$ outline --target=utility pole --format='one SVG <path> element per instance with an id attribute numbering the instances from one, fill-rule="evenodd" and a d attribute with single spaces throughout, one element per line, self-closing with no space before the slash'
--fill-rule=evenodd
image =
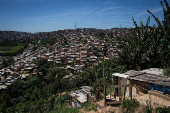
<path id="1" fill-rule="evenodd" d="M 77 25 L 76 27 L 76 21 L 75 24 L 75 31 L 76 29 Z"/>
<path id="2" fill-rule="evenodd" d="M 81 46 L 80 48 L 80 57 L 79 61 L 80 59 L 79 66 L 79 71 L 80 73 L 80 69 L 81 61 Z"/>

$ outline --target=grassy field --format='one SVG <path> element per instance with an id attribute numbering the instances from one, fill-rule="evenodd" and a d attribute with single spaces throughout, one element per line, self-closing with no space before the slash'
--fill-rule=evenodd
<path id="1" fill-rule="evenodd" d="M 0 46 L 0 56 L 10 56 L 17 55 L 17 54 L 22 52 L 24 50 L 24 46 Z"/>
<path id="2" fill-rule="evenodd" d="M 19 49 L 23 46 L 0 46 L 0 52 L 7 52 Z"/>

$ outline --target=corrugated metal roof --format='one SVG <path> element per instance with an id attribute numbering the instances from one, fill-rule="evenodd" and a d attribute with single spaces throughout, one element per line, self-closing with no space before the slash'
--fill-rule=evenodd
<path id="1" fill-rule="evenodd" d="M 114 73 L 111 75 L 117 76 L 123 78 L 128 78 L 130 76 L 128 75 L 118 73 Z"/>
<path id="2" fill-rule="evenodd" d="M 81 89 L 69 92 L 68 94 L 75 99 L 82 103 L 85 103 L 87 100 L 87 94 L 91 95 L 89 94 L 91 94 L 90 90 L 91 92 L 91 87 L 89 86 L 83 86 L 79 88 L 81 88 Z M 95 96 L 93 95 L 92 95 L 93 97 Z"/>

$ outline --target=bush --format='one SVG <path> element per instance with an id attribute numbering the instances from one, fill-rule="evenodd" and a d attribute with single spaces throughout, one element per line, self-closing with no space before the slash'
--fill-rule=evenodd
<path id="1" fill-rule="evenodd" d="M 165 75 L 170 77 L 170 68 L 165 68 L 163 71 Z"/>
<path id="2" fill-rule="evenodd" d="M 125 113 L 134 113 L 136 108 L 137 108 L 141 105 L 140 104 L 136 99 L 129 100 L 131 99 L 124 99 L 126 100 L 122 101 L 121 105 L 122 109 L 122 112 Z"/>
<path id="3" fill-rule="evenodd" d="M 55 111 L 45 112 L 46 113 L 79 113 L 79 111 L 80 113 L 79 108 L 75 108 L 71 107 L 72 108 L 68 107 L 68 104 L 63 104 L 62 108 L 61 109 L 60 105 L 56 105 L 55 108 L 56 108 Z"/>
<path id="4" fill-rule="evenodd" d="M 144 112 L 147 113 L 152 113 L 153 112 L 153 108 L 151 103 L 151 99 L 149 95 L 149 102 L 147 99 L 146 104 L 147 104 L 144 109 Z"/>
<path id="5" fill-rule="evenodd" d="M 88 102 L 86 103 L 82 106 L 86 108 L 84 108 L 85 110 L 86 111 L 91 111 L 92 110 L 97 111 L 97 110 L 93 105 L 92 103 Z"/>
<path id="6" fill-rule="evenodd" d="M 170 110 L 169 110 L 166 108 L 159 107 L 155 109 L 155 112 L 158 113 L 170 113 Z"/>

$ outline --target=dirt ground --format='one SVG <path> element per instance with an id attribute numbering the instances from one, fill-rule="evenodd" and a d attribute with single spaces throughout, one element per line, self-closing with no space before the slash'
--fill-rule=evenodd
<path id="1" fill-rule="evenodd" d="M 133 98 L 137 99 L 140 103 L 140 107 L 137 109 L 136 109 L 135 113 L 142 113 L 144 109 L 144 106 L 147 105 L 147 102 L 150 102 L 153 108 L 155 108 L 161 106 L 161 107 L 170 105 L 170 101 L 164 99 L 153 95 L 145 94 L 142 94 L 138 95 L 133 95 Z M 120 107 L 116 107 L 108 106 L 104 107 L 104 100 L 100 100 L 102 101 L 95 102 L 104 108 L 97 110 L 99 111 L 94 112 L 96 111 L 88 111 L 90 112 L 85 111 L 82 109 L 79 110 L 83 113 L 122 113 L 122 111 Z"/>
<path id="2" fill-rule="evenodd" d="M 145 94 L 139 94 L 141 95 L 136 95 L 132 97 L 136 99 L 140 102 L 141 105 L 147 105 L 147 102 L 151 102 L 151 105 L 155 108 L 159 106 L 163 106 L 161 107 L 170 105 L 170 101 L 167 100 L 153 95 Z"/>

